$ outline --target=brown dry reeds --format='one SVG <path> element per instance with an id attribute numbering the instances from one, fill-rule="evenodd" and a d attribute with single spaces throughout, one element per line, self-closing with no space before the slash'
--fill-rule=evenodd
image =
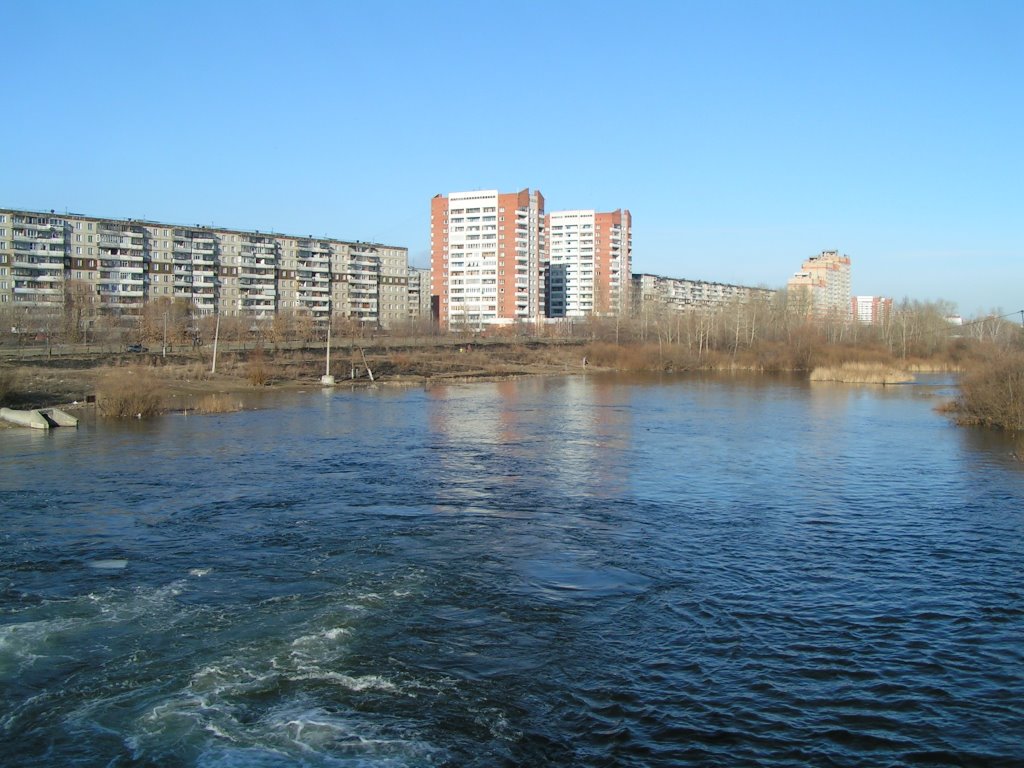
<path id="1" fill-rule="evenodd" d="M 206 414 L 211 414 L 235 412 L 242 410 L 242 404 L 238 399 L 222 393 L 215 393 L 204 396 L 197 401 L 193 409 L 195 413 Z"/>
<path id="2" fill-rule="evenodd" d="M 163 386 L 151 372 L 140 368 L 122 368 L 105 373 L 97 383 L 96 391 L 97 399 L 97 409 L 100 415 L 109 418 L 124 418 L 128 417 L 143 418 L 158 414 L 163 410 L 164 392 Z"/>
<path id="3" fill-rule="evenodd" d="M 246 375 L 249 382 L 254 386 L 264 386 L 269 383 L 271 376 L 270 368 L 262 349 L 256 349 L 249 356 Z"/>
<path id="4" fill-rule="evenodd" d="M 665 370 L 670 366 L 670 350 L 655 344 L 639 344 L 623 345 L 600 341 L 591 343 L 584 348 L 583 353 L 589 365 L 623 371 L 637 372 Z"/>
<path id="5" fill-rule="evenodd" d="M 856 362 L 848 362 L 835 367 L 825 366 L 815 368 L 810 375 L 810 382 L 827 382 L 886 385 L 910 382 L 915 378 L 913 374 L 884 363 Z"/>
<path id="6" fill-rule="evenodd" d="M 1012 431 L 1024 431 L 1024 353 L 1016 352 L 1003 357 L 992 359 L 976 368 L 964 377 L 960 386 L 960 393 L 955 404 L 958 424 L 977 425 Z"/>

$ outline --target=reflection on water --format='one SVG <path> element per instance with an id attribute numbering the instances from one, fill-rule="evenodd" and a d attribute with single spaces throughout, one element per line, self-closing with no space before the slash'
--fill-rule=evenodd
<path id="1" fill-rule="evenodd" d="M 5 764 L 200 765 L 978 765 L 1019 763 L 1024 719 L 1023 467 L 1013 438 L 953 426 L 932 407 L 950 391 L 948 379 L 888 388 L 818 385 L 791 378 L 578 376 L 424 388 L 309 391 L 264 401 L 276 407 L 214 416 L 174 415 L 156 421 L 88 424 L 74 430 L 0 432 L 0 748 Z"/>

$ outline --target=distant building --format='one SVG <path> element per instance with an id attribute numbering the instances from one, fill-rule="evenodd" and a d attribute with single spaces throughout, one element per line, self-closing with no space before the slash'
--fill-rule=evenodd
<path id="1" fill-rule="evenodd" d="M 545 219 L 546 254 L 543 258 L 545 263 L 546 316 L 553 318 L 576 318 L 594 315 L 614 315 L 626 312 L 631 265 L 631 216 L 629 210 L 602 213 L 592 210 L 571 210 L 551 212 Z"/>
<path id="2" fill-rule="evenodd" d="M 892 298 L 873 296 L 853 296 L 851 302 L 852 315 L 859 323 L 867 325 L 878 325 L 884 323 L 891 315 L 893 303 Z"/>
<path id="3" fill-rule="evenodd" d="M 806 299 L 808 312 L 818 317 L 825 318 L 848 319 L 851 314 L 851 300 L 850 257 L 840 256 L 837 251 L 825 251 L 804 261 L 801 269 L 787 282 L 787 291 L 793 298 L 800 297 Z"/>
<path id="4" fill-rule="evenodd" d="M 332 316 L 349 317 L 365 324 L 390 327 L 408 316 L 407 248 L 386 245 L 198 226 L 185 226 L 146 220 L 100 218 L 78 214 L 62 214 L 0 209 L 0 306 L 30 309 L 62 309 L 67 301 L 88 301 L 100 314 L 139 315 L 147 301 L 163 299 L 187 302 L 195 315 L 214 314 L 268 319 L 283 311 L 323 319 Z"/>
<path id="5" fill-rule="evenodd" d="M 633 312 L 639 314 L 656 307 L 679 312 L 720 307 L 732 302 L 746 303 L 755 300 L 768 300 L 775 294 L 774 290 L 706 281 L 667 277 L 650 274 L 633 274 L 632 279 Z"/>
<path id="6" fill-rule="evenodd" d="M 429 320 L 431 316 L 430 269 L 410 266 L 408 280 L 408 297 L 409 321 L 414 323 L 423 320 Z"/>
<path id="7" fill-rule="evenodd" d="M 438 321 L 443 328 L 479 327 L 538 322 L 543 315 L 543 295 L 541 283 L 541 259 L 544 252 L 544 199 L 540 191 L 524 189 L 515 193 L 501 193 L 494 190 L 451 193 L 447 196 L 437 194 L 431 201 L 431 295 L 437 297 Z"/>

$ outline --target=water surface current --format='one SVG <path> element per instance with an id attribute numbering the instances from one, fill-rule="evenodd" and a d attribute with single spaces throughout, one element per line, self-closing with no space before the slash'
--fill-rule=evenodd
<path id="1" fill-rule="evenodd" d="M 0 761 L 3 765 L 162 766 L 1024 766 L 1024 470 L 1007 439 L 953 426 L 933 409 L 942 386 L 852 387 L 770 379 L 579 377 L 428 387 L 277 395 L 272 407 L 216 416 L 172 415 L 148 422 L 83 424 L 78 430 L 0 431 Z"/>

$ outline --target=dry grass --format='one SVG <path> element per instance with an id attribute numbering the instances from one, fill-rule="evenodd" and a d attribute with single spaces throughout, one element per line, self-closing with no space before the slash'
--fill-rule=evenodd
<path id="1" fill-rule="evenodd" d="M 1012 431 L 1024 431 L 1024 353 L 1016 352 L 1001 358 L 995 358 L 971 371 L 961 382 L 960 393 L 955 404 L 958 424 L 977 425 Z"/>
<path id="2" fill-rule="evenodd" d="M 202 396 L 196 403 L 193 409 L 195 413 L 206 414 L 211 414 L 235 412 L 242 410 L 242 403 L 230 395 L 219 393 Z"/>
<path id="3" fill-rule="evenodd" d="M 914 375 L 908 372 L 884 363 L 856 362 L 852 363 L 844 363 L 836 367 L 817 367 L 810 373 L 810 380 L 818 382 L 859 383 L 888 385 L 914 381 Z"/>
<path id="4" fill-rule="evenodd" d="M 590 365 L 622 371 L 665 371 L 677 366 L 679 348 L 667 346 L 661 347 L 656 344 L 634 344 L 624 345 L 605 342 L 593 342 L 585 347 L 582 353 Z"/>
<path id="5" fill-rule="evenodd" d="M 250 354 L 247 365 L 246 379 L 254 386 L 265 386 L 271 381 L 271 372 L 265 356 L 262 349 L 256 349 Z"/>
<path id="6" fill-rule="evenodd" d="M 96 389 L 98 413 L 107 418 L 148 417 L 159 414 L 163 410 L 164 392 L 162 383 L 149 370 L 138 368 L 121 368 L 109 372 L 100 377 Z"/>

